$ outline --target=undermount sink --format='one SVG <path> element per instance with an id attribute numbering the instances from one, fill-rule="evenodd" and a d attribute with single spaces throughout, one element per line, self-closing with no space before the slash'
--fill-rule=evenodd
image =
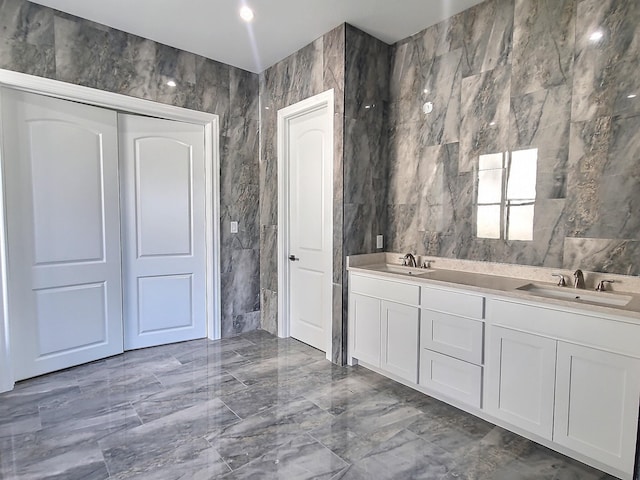
<path id="1" fill-rule="evenodd" d="M 529 294 L 542 297 L 559 299 L 579 302 L 583 302 L 605 306 L 625 306 L 632 300 L 631 296 L 612 293 L 595 292 L 579 289 L 575 289 L 568 287 L 557 287 L 541 285 L 530 283 L 517 288 L 517 290 L 529 293 Z"/>
<path id="2" fill-rule="evenodd" d="M 419 276 L 428 274 L 432 272 L 433 270 L 421 268 L 404 266 L 391 264 L 383 264 L 381 265 L 374 265 L 368 268 L 382 272 L 390 273 L 407 275 L 408 276 Z"/>

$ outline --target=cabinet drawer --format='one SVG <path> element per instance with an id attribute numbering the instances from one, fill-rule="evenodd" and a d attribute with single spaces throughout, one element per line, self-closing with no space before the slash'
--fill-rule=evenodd
<path id="1" fill-rule="evenodd" d="M 364 276 L 352 275 L 350 279 L 350 287 L 353 292 L 367 295 L 382 299 L 410 305 L 418 305 L 420 299 L 419 294 L 420 286 L 384 280 Z"/>
<path id="2" fill-rule="evenodd" d="M 592 312 L 579 313 L 574 310 L 564 311 L 561 307 L 520 303 L 512 300 L 492 299 L 488 306 L 489 313 L 488 317 L 493 324 L 546 336 L 574 343 L 581 344 L 633 357 L 640 358 L 640 326 L 635 323 L 606 318 L 603 314 Z"/>
<path id="3" fill-rule="evenodd" d="M 469 362 L 477 364 L 483 364 L 483 342 L 484 322 L 423 309 L 421 324 L 421 348 L 425 348 Z"/>
<path id="4" fill-rule="evenodd" d="M 421 302 L 422 307 L 446 313 L 477 319 L 484 319 L 484 297 L 477 295 L 429 287 L 422 287 Z"/>
<path id="5" fill-rule="evenodd" d="M 481 408 L 482 367 L 475 365 L 425 349 L 421 349 L 420 358 L 420 385 L 439 392 L 451 398 L 456 399 L 474 407 Z"/>

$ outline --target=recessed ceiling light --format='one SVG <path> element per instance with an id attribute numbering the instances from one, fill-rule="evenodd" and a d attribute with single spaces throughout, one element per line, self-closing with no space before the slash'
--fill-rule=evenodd
<path id="1" fill-rule="evenodd" d="M 177 84 L 174 80 L 170 80 L 168 81 L 167 81 L 166 85 L 168 85 L 170 87 L 176 87 L 177 85 Z"/>
<path id="2" fill-rule="evenodd" d="M 602 31 L 599 30 L 594 32 L 589 36 L 590 41 L 595 42 L 597 42 L 603 38 L 604 34 Z"/>
<path id="3" fill-rule="evenodd" d="M 630 94 L 626 97 L 629 99 L 632 99 L 637 97 L 637 94 Z"/>
<path id="4" fill-rule="evenodd" d="M 240 17 L 246 22 L 250 22 L 252 21 L 254 17 L 254 13 L 252 9 L 251 8 L 247 6 L 243 6 L 240 10 Z"/>
<path id="5" fill-rule="evenodd" d="M 497 124 L 495 123 L 497 122 L 493 121 L 489 123 L 490 126 L 494 126 Z"/>

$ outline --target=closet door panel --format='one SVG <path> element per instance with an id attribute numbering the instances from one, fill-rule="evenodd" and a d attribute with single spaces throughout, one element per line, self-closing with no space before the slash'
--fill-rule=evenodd
<path id="1" fill-rule="evenodd" d="M 8 244 L 9 306 L 10 335 L 15 377 L 19 380 L 123 352 L 121 271 L 117 128 L 117 113 L 108 110 L 38 95 L 2 89 L 3 152 L 5 173 Z"/>
<path id="2" fill-rule="evenodd" d="M 119 115 L 119 124 L 123 214 L 122 223 L 124 250 L 123 270 L 125 289 L 125 349 L 132 349 L 206 337 L 206 289 L 205 217 L 204 130 L 202 126 L 132 115 Z"/>

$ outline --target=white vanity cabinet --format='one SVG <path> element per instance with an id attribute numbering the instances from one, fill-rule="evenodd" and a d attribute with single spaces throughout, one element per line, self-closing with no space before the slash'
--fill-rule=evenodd
<path id="1" fill-rule="evenodd" d="M 351 346 L 351 355 L 363 362 L 379 367 L 381 356 L 381 300 L 370 296 L 356 293 L 352 293 L 349 298 L 349 339 Z"/>
<path id="2" fill-rule="evenodd" d="M 635 448 L 638 420 L 638 400 L 640 396 L 640 359 L 564 342 L 558 342 L 553 441 L 620 470 L 632 473 L 635 459 Z"/>
<path id="3" fill-rule="evenodd" d="M 498 292 L 492 293 L 424 280 L 365 272 L 349 271 L 348 360 L 350 365 L 358 363 L 434 397 L 625 480 L 632 480 L 635 465 L 640 401 L 640 322 L 614 313 L 596 313 L 586 305 L 559 305 Z"/>
<path id="4" fill-rule="evenodd" d="M 382 314 L 381 363 L 380 367 L 384 370 L 389 372 L 413 383 L 417 383 L 418 377 L 418 347 L 419 317 L 420 313 L 417 307 L 405 305 L 387 301 L 382 301 L 381 310 Z"/>
<path id="5" fill-rule="evenodd" d="M 437 392 L 473 407 L 480 408 L 481 398 L 484 331 L 484 297 L 459 291 L 423 286 L 421 293 L 421 307 L 420 372 L 419 384 L 428 390 Z"/>
<path id="6" fill-rule="evenodd" d="M 359 275 L 350 274 L 349 316 L 349 363 L 353 364 L 356 360 L 387 372 L 415 384 L 418 379 L 419 303 L 419 286 L 408 283 L 397 282 Z"/>
<path id="7" fill-rule="evenodd" d="M 491 414 L 521 428 L 551 440 L 553 428 L 554 394 L 556 359 L 556 341 L 542 336 L 517 331 L 501 327 L 493 326 L 488 334 L 489 350 L 487 369 L 485 408 Z"/>
<path id="8" fill-rule="evenodd" d="M 632 479 L 635 460 L 640 392 L 640 359 L 637 351 L 640 340 L 640 325 L 601 317 L 586 312 L 580 313 L 506 300 L 494 299 L 490 304 L 491 324 L 488 329 L 488 355 L 485 400 L 484 407 L 489 414 L 584 456 L 585 461 L 598 462 L 601 467 L 625 479 Z"/>

